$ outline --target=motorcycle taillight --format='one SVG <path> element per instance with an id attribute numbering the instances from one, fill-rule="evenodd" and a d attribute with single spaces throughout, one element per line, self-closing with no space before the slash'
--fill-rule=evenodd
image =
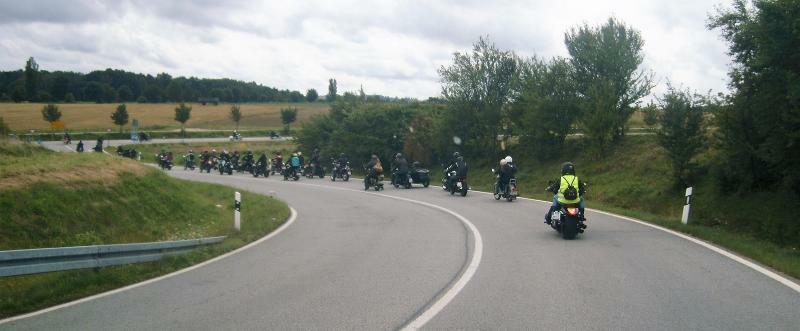
<path id="1" fill-rule="evenodd" d="M 567 209 L 568 214 L 572 216 L 576 216 L 578 213 L 578 208 L 570 207 Z"/>

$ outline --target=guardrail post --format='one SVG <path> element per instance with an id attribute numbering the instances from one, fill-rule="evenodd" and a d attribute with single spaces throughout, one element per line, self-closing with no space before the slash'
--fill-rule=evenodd
<path id="1" fill-rule="evenodd" d="M 681 221 L 684 224 L 688 224 L 689 216 L 690 216 L 691 200 L 693 188 L 692 187 L 688 187 L 685 194 L 686 196 L 686 202 L 683 208 L 682 218 Z"/>
<path id="2" fill-rule="evenodd" d="M 240 192 L 235 192 L 235 201 L 234 208 L 235 206 L 234 215 L 234 226 L 237 231 L 240 231 L 240 218 L 241 200 L 241 196 Z"/>

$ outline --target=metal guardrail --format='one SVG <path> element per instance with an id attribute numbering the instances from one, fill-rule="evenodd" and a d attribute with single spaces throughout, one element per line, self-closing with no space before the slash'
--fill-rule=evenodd
<path id="1" fill-rule="evenodd" d="M 95 268 L 115 265 L 155 261 L 165 256 L 185 253 L 197 247 L 218 243 L 224 240 L 226 236 L 175 241 L 142 243 L 102 245 L 52 248 L 0 251 L 0 277 L 21 275 L 86 268 Z"/>

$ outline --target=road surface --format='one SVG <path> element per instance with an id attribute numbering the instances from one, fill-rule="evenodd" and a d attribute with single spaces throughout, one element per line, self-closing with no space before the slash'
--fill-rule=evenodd
<path id="1" fill-rule="evenodd" d="M 302 179 L 298 182 L 286 182 L 274 176 L 267 179 L 240 175 L 228 176 L 174 170 L 169 173 L 179 178 L 224 184 L 259 193 L 273 194 L 298 210 L 297 221 L 275 237 L 232 256 L 185 273 L 119 293 L 4 324 L 0 329 L 18 330 L 229 329 L 343 329 L 378 330 L 423 325 L 422 329 L 629 330 L 798 330 L 800 326 L 800 292 L 705 247 L 657 229 L 598 212 L 588 211 L 588 230 L 576 240 L 566 241 L 541 221 L 547 204 L 531 200 L 495 201 L 490 195 L 471 192 L 467 197 L 451 196 L 435 186 L 408 190 L 389 187 L 379 194 L 364 193 L 362 181 L 332 182 L 328 179 Z M 422 324 L 415 324 L 422 316 L 431 317 Z"/>

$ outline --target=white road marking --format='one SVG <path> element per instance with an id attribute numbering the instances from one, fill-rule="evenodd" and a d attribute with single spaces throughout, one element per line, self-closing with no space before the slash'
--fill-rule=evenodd
<path id="1" fill-rule="evenodd" d="M 413 203 L 425 206 L 445 212 L 457 218 L 467 230 L 471 232 L 474 239 L 472 257 L 466 267 L 462 268 L 460 277 L 454 282 L 449 284 L 449 288 L 427 307 L 427 309 L 401 328 L 403 330 L 416 330 L 422 327 L 447 306 L 463 289 L 475 274 L 481 262 L 483 251 L 483 244 L 481 235 L 477 228 L 465 217 L 449 209 L 430 203 L 412 199 L 384 194 L 354 189 L 323 185 L 295 182 L 291 182 L 277 181 L 278 183 L 296 185 L 302 185 L 337 190 L 349 191 L 353 192 L 380 196 Z M 249 181 L 256 180 L 255 178 L 233 176 L 229 178 L 236 178 Z"/>
<path id="2" fill-rule="evenodd" d="M 590 211 L 602 214 L 653 228 L 679 237 L 704 247 L 746 266 L 788 287 L 796 292 L 800 293 L 800 284 L 777 273 L 770 270 L 766 267 L 754 262 L 720 247 L 689 235 L 657 225 L 633 218 L 595 209 L 587 208 Z M 549 205 L 553 202 L 536 199 L 519 197 L 519 199 L 527 200 L 546 204 Z M 492 195 L 490 192 L 476 191 L 474 192 Z"/>
<path id="3" fill-rule="evenodd" d="M 62 304 L 26 314 L 0 320 L 0 325 L 11 322 L 35 316 L 76 305 L 139 287 L 188 272 L 202 267 L 233 255 L 259 244 L 275 236 L 286 229 L 296 220 L 297 214 L 296 210 L 290 207 L 290 216 L 288 220 L 278 228 L 267 235 L 257 240 L 235 250 L 203 262 L 171 273 L 120 288 Z"/>

